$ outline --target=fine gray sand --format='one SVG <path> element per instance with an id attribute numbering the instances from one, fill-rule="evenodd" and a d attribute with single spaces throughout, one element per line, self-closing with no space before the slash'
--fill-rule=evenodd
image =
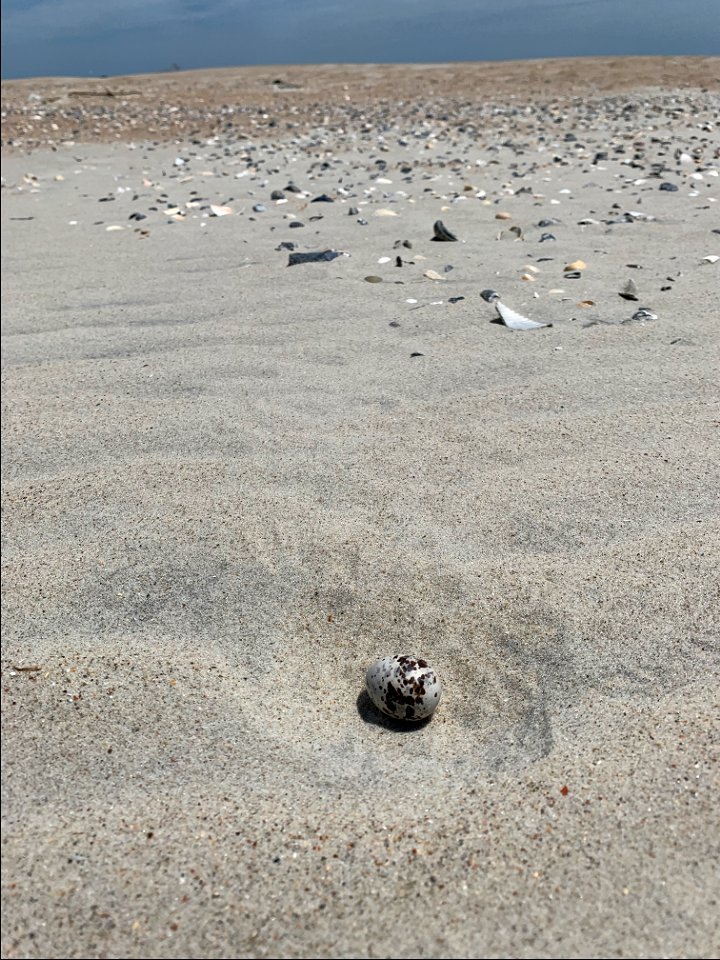
<path id="1" fill-rule="evenodd" d="M 325 125 L 281 123 L 254 136 L 228 132 L 154 144 L 125 131 L 117 144 L 68 141 L 27 151 L 17 141 L 3 158 L 3 956 L 10 958 L 713 957 L 720 952 L 719 662 L 720 310 L 719 90 L 656 86 L 516 98 L 473 91 L 426 110 L 420 79 L 414 99 L 338 108 Z M 380 717 L 364 694 L 364 669 L 374 658 L 395 653 L 424 655 L 444 681 L 443 701 L 431 722 L 410 728 Z M 479 295 L 490 287 L 514 310 L 553 327 L 517 332 L 493 322 L 496 309 Z M 283 244 L 349 255 L 290 267 Z M 431 241 L 438 218 L 459 242 Z M 302 192 L 270 199 L 292 180 Z M 637 301 L 618 295 L 633 279 Z"/>

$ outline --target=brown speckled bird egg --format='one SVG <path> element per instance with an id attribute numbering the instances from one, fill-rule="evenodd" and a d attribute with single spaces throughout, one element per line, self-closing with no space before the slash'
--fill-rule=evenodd
<path id="1" fill-rule="evenodd" d="M 374 705 L 383 713 L 396 719 L 412 721 L 419 721 L 431 716 L 440 701 L 441 693 L 441 684 L 434 671 L 425 660 L 412 656 L 396 655 L 378 660 L 368 668 L 366 676 L 367 692 Z"/>

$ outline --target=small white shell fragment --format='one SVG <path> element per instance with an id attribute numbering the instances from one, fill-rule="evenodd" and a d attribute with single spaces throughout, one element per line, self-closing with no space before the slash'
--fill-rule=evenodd
<path id="1" fill-rule="evenodd" d="M 412 656 L 396 655 L 377 660 L 367 669 L 366 680 L 367 692 L 374 705 L 383 713 L 396 719 L 411 721 L 419 721 L 430 717 L 439 703 L 442 690 L 440 682 L 435 672 L 425 660 Z"/>
<path id="2" fill-rule="evenodd" d="M 232 208 L 229 206 L 224 206 L 211 204 L 210 209 L 213 216 L 218 217 L 226 216 L 232 214 Z"/>
<path id="3" fill-rule="evenodd" d="M 714 255 L 709 255 L 702 258 L 704 261 L 712 264 L 717 262 L 720 260 L 720 256 Z"/>
<path id="4" fill-rule="evenodd" d="M 378 264 L 382 264 L 387 263 L 391 261 L 391 258 L 387 256 L 384 256 L 379 258 L 377 262 Z"/>
<path id="5" fill-rule="evenodd" d="M 543 327 L 552 327 L 552 323 L 540 322 L 531 320 L 521 315 L 497 300 L 495 306 L 497 312 L 504 325 L 513 330 L 524 330 L 535 329 Z"/>

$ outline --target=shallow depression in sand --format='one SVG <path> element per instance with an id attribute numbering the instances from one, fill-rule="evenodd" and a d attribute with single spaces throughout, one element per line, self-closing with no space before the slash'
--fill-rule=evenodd
<path id="1" fill-rule="evenodd" d="M 561 745 L 563 749 L 606 724 L 622 723 L 624 705 L 634 699 L 647 700 L 702 674 L 707 654 L 689 642 L 679 645 L 673 640 L 639 642 L 639 650 L 630 650 L 622 635 L 627 626 L 595 623 L 568 610 L 565 620 L 552 603 L 518 595 L 500 611 L 481 598 L 472 599 L 470 578 L 437 573 L 419 563 L 414 575 L 394 583 L 377 579 L 297 595 L 298 615 L 287 620 L 285 635 L 277 639 L 263 672 L 244 689 L 246 720 L 261 740 L 272 743 L 288 772 L 334 789 L 354 785 L 373 790 L 403 783 L 421 791 L 425 783 L 456 785 L 524 771 Z M 408 652 L 426 657 L 443 681 L 443 701 L 431 721 L 411 726 L 386 718 L 375 709 L 364 690 L 364 668 L 378 656 Z"/>

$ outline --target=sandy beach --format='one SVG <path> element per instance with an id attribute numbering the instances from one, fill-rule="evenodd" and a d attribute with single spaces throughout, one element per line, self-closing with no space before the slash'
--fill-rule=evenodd
<path id="1" fill-rule="evenodd" d="M 720 657 L 720 441 L 720 59 L 654 58 L 463 65 L 258 68 L 96 80 L 52 79 L 3 82 L 2 278 L 3 492 L 3 957 L 12 958 L 510 958 L 700 958 L 720 955 Z M 443 681 L 443 700 L 430 723 L 403 726 L 378 714 L 363 689 L 367 665 L 396 652 L 425 656 Z M 552 326 L 515 331 L 499 323 L 488 289 L 520 315 Z M 328 259 L 289 266 L 291 254 L 329 251 Z M 433 240 L 438 219 L 457 241 Z"/>

